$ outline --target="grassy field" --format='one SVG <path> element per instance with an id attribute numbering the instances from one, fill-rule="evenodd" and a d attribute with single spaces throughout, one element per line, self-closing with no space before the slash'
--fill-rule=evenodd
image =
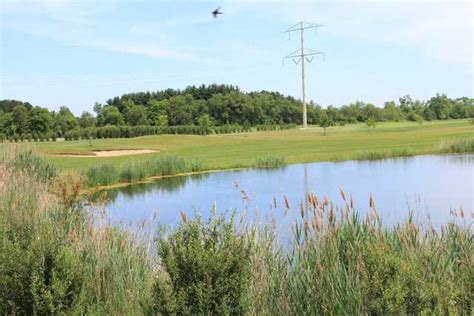
<path id="1" fill-rule="evenodd" d="M 258 158 L 269 155 L 285 157 L 288 163 L 293 163 L 353 159 L 367 151 L 387 151 L 400 152 L 402 156 L 405 149 L 414 154 L 423 154 L 434 153 L 441 143 L 455 139 L 472 138 L 474 134 L 474 127 L 466 120 L 450 120 L 446 121 L 427 122 L 422 125 L 413 122 L 379 123 L 376 128 L 370 129 L 364 124 L 354 124 L 329 128 L 326 137 L 318 126 L 305 130 L 296 129 L 292 130 L 260 132 L 244 134 L 199 136 L 191 135 L 161 135 L 124 139 L 108 139 L 88 141 L 50 142 L 27 145 L 34 147 L 61 170 L 75 170 L 79 171 L 104 162 L 115 164 L 123 164 L 124 162 L 145 160 L 164 154 L 172 154 L 187 159 L 201 159 L 204 169 L 219 169 L 254 166 Z M 96 150 L 111 150 L 114 149 L 157 149 L 158 153 L 108 158 L 95 158 L 61 157 L 54 154 L 61 153 L 84 154 Z"/>

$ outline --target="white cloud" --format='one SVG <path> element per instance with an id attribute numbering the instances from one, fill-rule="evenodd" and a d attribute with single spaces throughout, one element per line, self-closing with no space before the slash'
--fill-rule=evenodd
<path id="1" fill-rule="evenodd" d="M 377 1 L 360 2 L 356 1 L 334 2 L 326 2 L 320 3 L 303 1 L 291 4 L 275 3 L 269 7 L 285 21 L 290 24 L 300 20 L 307 20 L 324 24 L 327 33 L 348 38 L 415 48 L 421 50 L 437 58 L 456 63 L 473 63 L 473 1 L 467 1 Z"/>

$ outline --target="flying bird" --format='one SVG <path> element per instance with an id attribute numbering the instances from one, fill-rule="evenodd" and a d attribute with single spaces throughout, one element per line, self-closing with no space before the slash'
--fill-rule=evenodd
<path id="1" fill-rule="evenodd" d="M 219 14 L 224 14 L 218 10 L 220 10 L 220 7 L 219 7 L 213 11 L 212 14 L 215 19 Z"/>

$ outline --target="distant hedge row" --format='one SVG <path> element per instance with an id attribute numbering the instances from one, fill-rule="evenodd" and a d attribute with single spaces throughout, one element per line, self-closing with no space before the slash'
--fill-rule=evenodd
<path id="1" fill-rule="evenodd" d="M 192 125 L 182 126 L 169 126 L 165 127 L 147 126 L 108 126 L 93 128 L 78 129 L 65 133 L 65 140 L 93 139 L 112 138 L 128 138 L 149 135 L 165 134 L 180 135 L 182 134 L 193 135 L 226 134 L 233 133 L 240 133 L 256 131 L 281 130 L 295 128 L 296 128 L 296 124 L 273 125 L 243 126 L 235 124 L 227 124 L 227 125 L 211 127 L 205 127 Z"/>
<path id="2" fill-rule="evenodd" d="M 111 126 L 82 128 L 69 131 L 64 134 L 64 139 L 67 141 L 83 139 L 127 138 L 149 135 L 167 134 L 178 135 L 184 134 L 193 135 L 226 134 L 259 131 L 282 130 L 296 128 L 297 124 L 287 124 L 279 125 L 273 124 L 269 125 L 245 126 L 234 124 L 229 124 L 221 126 L 205 127 L 192 125 L 186 126 L 173 126 L 161 127 L 144 125 L 140 126 Z M 49 133 L 36 133 L 16 134 L 10 137 L 5 137 L 5 135 L 0 133 L 0 141 L 20 142 L 29 141 L 55 141 L 59 137 L 57 133 L 51 132 Z"/>

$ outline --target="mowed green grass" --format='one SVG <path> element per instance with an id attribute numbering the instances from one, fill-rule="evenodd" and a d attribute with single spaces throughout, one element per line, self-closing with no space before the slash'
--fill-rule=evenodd
<path id="1" fill-rule="evenodd" d="M 413 122 L 379 123 L 375 129 L 370 129 L 364 124 L 353 124 L 328 128 L 327 135 L 323 137 L 322 128 L 314 127 L 304 130 L 300 129 L 236 134 L 200 136 L 192 135 L 158 135 L 124 139 L 112 139 L 92 140 L 91 144 L 87 141 L 49 142 L 23 146 L 32 146 L 62 170 L 81 170 L 102 163 L 120 164 L 134 160 L 148 159 L 156 155 L 173 154 L 188 159 L 201 159 L 206 169 L 220 169 L 253 166 L 258 157 L 269 155 L 284 156 L 289 163 L 341 160 L 350 159 L 356 152 L 367 151 L 409 149 L 419 154 L 426 154 L 435 152 L 440 143 L 455 139 L 470 138 L 474 137 L 474 126 L 467 120 L 451 120 L 445 121 L 427 122 L 422 125 Z M 89 153 L 94 150 L 111 150 L 114 149 L 154 149 L 160 152 L 130 156 L 99 158 L 66 157 L 54 155 L 59 153 L 80 154 Z"/>

